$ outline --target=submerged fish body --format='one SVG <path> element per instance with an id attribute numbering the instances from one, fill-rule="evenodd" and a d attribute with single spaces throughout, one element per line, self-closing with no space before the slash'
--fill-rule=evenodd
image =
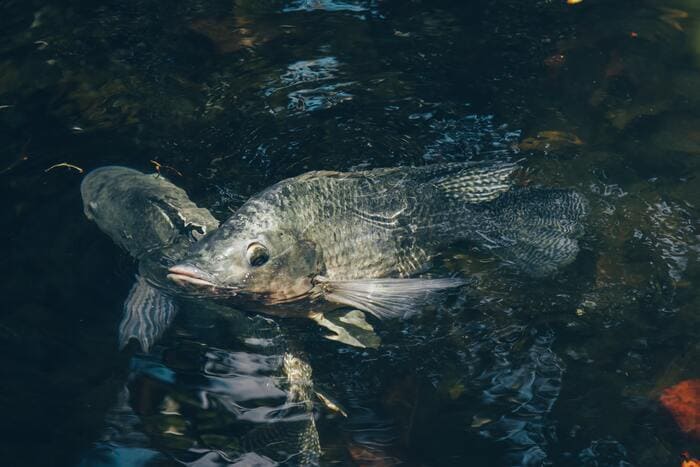
<path id="1" fill-rule="evenodd" d="M 81 192 L 85 215 L 115 242 L 139 262 L 139 274 L 124 304 L 124 315 L 120 326 L 119 341 L 122 348 L 134 337 L 143 349 L 148 351 L 153 342 L 164 332 L 177 313 L 177 304 L 165 287 L 165 273 L 168 265 L 180 260 L 190 245 L 210 231 L 216 229 L 219 223 L 208 210 L 199 207 L 189 199 L 186 192 L 158 174 L 145 174 L 133 169 L 117 166 L 107 166 L 96 169 L 85 176 L 81 185 Z"/>
<path id="2" fill-rule="evenodd" d="M 174 246 L 179 247 L 179 251 L 171 254 L 182 254 L 190 244 L 218 227 L 219 223 L 208 210 L 199 207 L 189 199 L 185 191 L 158 174 L 145 174 L 133 169 L 117 166 L 107 166 L 95 170 L 86 175 L 81 185 L 85 216 L 92 221 L 116 243 L 138 261 L 153 252 L 159 252 Z"/>
<path id="3" fill-rule="evenodd" d="M 215 232 L 196 244 L 182 263 L 171 268 L 169 278 L 180 285 L 222 296 L 230 296 L 262 306 L 262 310 L 272 314 L 306 314 L 310 303 L 316 308 L 351 306 L 381 317 L 410 315 L 416 308 L 416 304 L 433 291 L 461 285 L 465 282 L 456 278 L 429 279 L 416 277 L 430 270 L 433 262 L 450 243 L 467 240 L 492 250 L 507 262 L 533 275 L 545 275 L 573 261 L 579 249 L 577 238 L 582 232 L 581 222 L 587 211 L 586 201 L 577 193 L 569 190 L 515 187 L 510 178 L 519 166 L 509 163 L 450 163 L 419 167 L 403 167 L 354 172 L 312 172 L 280 182 L 250 199 Z"/>

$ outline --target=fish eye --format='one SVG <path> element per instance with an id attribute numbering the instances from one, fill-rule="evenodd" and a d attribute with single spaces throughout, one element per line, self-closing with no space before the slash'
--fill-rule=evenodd
<path id="1" fill-rule="evenodd" d="M 253 242 L 248 246 L 246 254 L 247 258 L 249 264 L 254 267 L 258 267 L 264 265 L 269 259 L 269 252 L 265 246 L 257 242 Z"/>

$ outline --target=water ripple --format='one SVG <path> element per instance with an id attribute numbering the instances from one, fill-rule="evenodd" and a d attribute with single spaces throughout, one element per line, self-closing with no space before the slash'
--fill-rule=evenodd
<path id="1" fill-rule="evenodd" d="M 290 4 L 282 9 L 283 12 L 308 11 L 317 11 L 317 10 L 333 12 L 345 11 L 354 12 L 361 12 L 369 10 L 369 6 L 367 6 L 367 2 L 346 2 L 338 0 L 295 0 L 288 3 Z"/>

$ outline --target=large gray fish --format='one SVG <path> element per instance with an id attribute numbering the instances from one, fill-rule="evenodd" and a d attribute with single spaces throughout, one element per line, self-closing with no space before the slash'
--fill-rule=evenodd
<path id="1" fill-rule="evenodd" d="M 347 173 L 324 171 L 307 173 L 278 183 L 251 198 L 217 230 L 192 246 L 190 254 L 179 264 L 170 269 L 169 279 L 201 296 L 229 297 L 265 313 L 290 316 L 304 316 L 339 307 L 351 307 L 368 312 L 380 318 L 409 315 L 420 309 L 420 304 L 435 291 L 464 284 L 460 278 L 425 278 L 436 258 L 452 243 L 466 240 L 491 250 L 509 263 L 535 276 L 546 275 L 573 261 L 579 250 L 577 238 L 582 234 L 581 222 L 587 211 L 587 203 L 581 195 L 570 190 L 516 187 L 511 178 L 518 165 L 510 163 L 448 163 L 418 167 L 387 168 Z"/>
<path id="2" fill-rule="evenodd" d="M 90 172 L 82 182 L 81 191 L 86 216 L 138 261 L 140 273 L 124 305 L 124 316 L 120 329 L 120 345 L 135 337 L 146 352 L 171 322 L 177 309 L 177 297 L 164 288 L 167 265 L 182 258 L 188 247 L 204 234 L 217 228 L 218 222 L 207 209 L 196 207 L 183 190 L 159 175 L 142 173 L 125 167 L 109 166 Z M 273 321 L 261 317 L 249 319 L 234 310 L 226 309 L 225 313 L 236 325 L 238 341 L 244 344 L 244 351 L 226 353 L 227 365 L 234 365 L 237 356 L 243 362 L 230 374 L 226 373 L 227 388 L 250 388 L 251 378 L 270 390 L 259 395 L 266 400 L 262 407 L 269 413 L 259 425 L 239 438 L 240 446 L 226 455 L 241 456 L 241 466 L 257 452 L 271 459 L 289 458 L 286 465 L 317 465 L 321 452 L 314 414 L 314 401 L 316 397 L 332 409 L 327 397 L 317 392 L 314 388 L 310 366 L 291 347 L 280 328 Z M 128 403 L 128 390 L 125 386 L 120 397 L 121 402 L 110 414 L 112 428 L 107 432 L 108 450 L 125 443 L 124 449 L 145 438 L 133 429 L 138 419 Z M 174 374 L 172 370 L 162 368 L 155 372 L 159 376 Z M 271 401 L 280 393 L 286 396 L 276 407 Z M 142 360 L 146 368 L 156 364 L 149 360 Z M 208 306 L 207 310 L 220 311 L 220 307 Z M 244 412 L 242 406 L 237 406 L 235 413 Z M 235 401 L 235 391 L 226 398 Z M 197 387 L 192 390 L 199 394 L 204 388 Z M 88 458 L 83 465 L 93 465 Z M 266 364 L 257 367 L 256 362 Z M 212 368 L 206 373 L 211 376 Z"/>
<path id="3" fill-rule="evenodd" d="M 189 199 L 186 192 L 158 174 L 145 174 L 127 167 L 110 166 L 97 169 L 86 175 L 81 185 L 81 191 L 85 215 L 96 223 L 101 230 L 139 262 L 140 273 L 124 304 L 124 314 L 120 327 L 119 341 L 122 348 L 132 338 L 136 338 L 146 352 L 165 330 L 177 312 L 176 301 L 164 288 L 154 285 L 164 283 L 168 265 L 182 259 L 189 246 L 210 231 L 216 229 L 220 225 L 207 209 L 200 208 Z"/>

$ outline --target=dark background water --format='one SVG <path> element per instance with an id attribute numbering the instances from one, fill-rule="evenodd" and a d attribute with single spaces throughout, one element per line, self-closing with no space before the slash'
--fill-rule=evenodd
<path id="1" fill-rule="evenodd" d="M 64 161 L 88 170 L 106 164 L 121 164 L 150 172 L 153 159 L 178 170 L 163 172 L 221 219 L 251 195 L 277 181 L 313 169 L 338 170 L 502 157 L 522 158 L 531 182 L 576 188 L 590 199 L 593 210 L 578 261 L 553 278 L 537 281 L 512 274 L 463 251 L 455 252 L 448 266 L 476 279 L 473 290 L 441 311 L 410 322 L 379 325 L 385 343 L 378 351 L 355 351 L 324 340 L 311 324 L 290 323 L 313 366 L 315 378 L 357 413 L 348 423 L 326 416 L 319 424 L 325 465 L 393 465 L 389 457 L 411 465 L 501 465 L 550 462 L 556 465 L 678 465 L 681 451 L 700 453 L 700 443 L 682 434 L 657 401 L 662 388 L 699 375 L 698 223 L 700 138 L 700 6 L 693 0 L 586 0 L 575 6 L 559 1 L 242 0 L 177 2 L 127 0 L 118 2 L 0 1 L 0 166 L 2 302 L 0 309 L 0 463 L 4 465 L 75 465 L 98 438 L 127 373 L 129 356 L 116 350 L 116 327 L 136 266 L 83 216 L 78 186 L 82 175 L 69 168 L 45 169 Z M 161 346 L 167 350 L 187 345 L 213 346 L 206 332 L 192 332 L 191 317 L 182 319 Z M 185 447 L 151 433 L 152 448 L 171 454 Z"/>

